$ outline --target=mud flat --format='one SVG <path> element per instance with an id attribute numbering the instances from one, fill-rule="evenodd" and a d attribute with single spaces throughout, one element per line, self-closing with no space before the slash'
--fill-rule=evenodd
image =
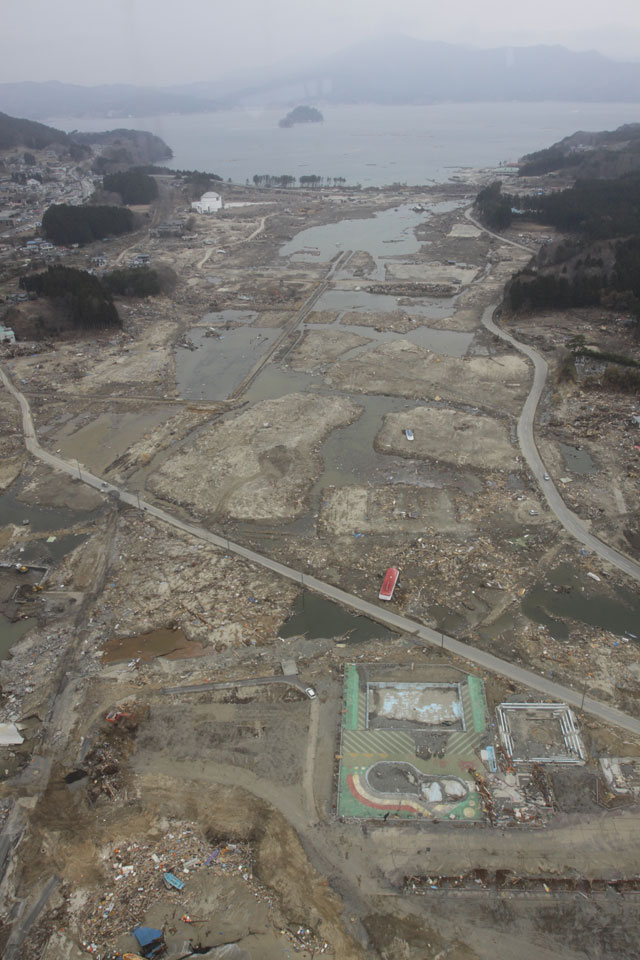
<path id="1" fill-rule="evenodd" d="M 529 378 L 529 369 L 526 363 L 515 355 L 506 354 L 493 358 L 475 357 L 467 359 L 443 358 L 406 340 L 398 340 L 368 351 L 364 356 L 338 362 L 331 371 L 331 382 L 349 391 L 431 399 L 438 396 L 444 399 L 517 413 L 527 393 Z"/>
<path id="2" fill-rule="evenodd" d="M 422 406 L 402 413 L 391 413 L 386 416 L 375 441 L 375 447 L 379 452 L 413 458 L 442 460 L 456 465 L 484 469 L 512 470 L 515 466 L 516 447 L 510 442 L 508 427 L 504 422 L 486 416 L 469 414 L 453 409 Z M 408 442 L 403 430 L 408 427 L 413 430 L 415 440 Z"/>
<path id="3" fill-rule="evenodd" d="M 12 362 L 11 374 L 24 384 L 29 394 L 45 392 L 48 400 L 59 398 L 66 402 L 74 396 L 120 396 L 124 394 L 140 396 L 164 396 L 172 389 L 175 365 L 173 343 L 179 328 L 178 322 L 163 315 L 176 307 L 168 301 L 163 301 L 153 308 L 145 304 L 133 308 L 126 304 L 118 304 L 127 332 L 114 331 L 89 339 L 56 343 L 55 351 L 51 351 L 46 345 L 29 355 L 16 357 Z"/>
<path id="4" fill-rule="evenodd" d="M 331 534 L 339 536 L 352 534 L 356 531 L 361 533 L 422 535 L 428 527 L 435 529 L 440 533 L 468 534 L 470 526 L 458 523 L 455 507 L 451 497 L 446 491 L 433 488 L 417 488 L 406 484 L 382 487 L 351 486 L 334 489 L 326 497 L 321 514 L 321 520 Z"/>
<path id="5" fill-rule="evenodd" d="M 293 369 L 310 372 L 323 365 L 334 362 L 348 351 L 371 342 L 370 338 L 362 337 L 357 334 L 339 330 L 328 330 L 320 332 L 306 330 L 294 349 L 289 355 L 288 360 Z"/>
<path id="6" fill-rule="evenodd" d="M 306 494 L 322 468 L 316 447 L 334 428 L 347 425 L 360 415 L 361 407 L 348 399 L 337 397 L 314 397 L 302 394 L 293 394 L 277 399 L 260 402 L 249 410 L 204 429 L 190 448 L 163 465 L 147 482 L 156 494 L 213 517 L 246 520 L 292 519 L 304 511 Z"/>
<path id="7" fill-rule="evenodd" d="M 343 314 L 340 320 L 340 325 L 351 325 L 375 328 L 379 332 L 405 333 L 415 329 L 417 325 L 422 323 L 423 319 L 411 316 L 401 310 L 380 312 L 368 312 L 350 311 Z"/>
<path id="8" fill-rule="evenodd" d="M 387 280 L 414 281 L 434 285 L 465 285 L 470 283 L 478 272 L 478 268 L 474 266 L 469 266 L 462 264 L 450 265 L 437 262 L 428 263 L 387 263 L 385 267 Z"/>
<path id="9" fill-rule="evenodd" d="M 337 320 L 340 314 L 339 311 L 320 310 L 310 311 L 307 317 L 307 322 L 311 324 L 332 324 Z"/>

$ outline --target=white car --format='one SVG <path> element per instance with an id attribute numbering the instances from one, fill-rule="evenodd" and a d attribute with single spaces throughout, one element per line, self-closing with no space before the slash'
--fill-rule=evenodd
<path id="1" fill-rule="evenodd" d="M 313 687 L 307 687 L 306 689 L 305 687 L 305 692 L 306 696 L 310 699 L 315 699 L 317 696 L 317 694 Z"/>
<path id="2" fill-rule="evenodd" d="M 550 479 L 550 477 L 548 473 L 545 473 L 544 475 L 544 479 L 545 481 L 549 481 Z"/>
<path id="3" fill-rule="evenodd" d="M 408 441 L 413 441 L 414 439 L 414 435 L 413 430 L 409 428 L 405 428 L 404 432 L 405 436 Z"/>

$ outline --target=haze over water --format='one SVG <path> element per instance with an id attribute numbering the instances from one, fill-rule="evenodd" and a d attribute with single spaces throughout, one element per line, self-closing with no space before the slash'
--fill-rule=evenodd
<path id="1" fill-rule="evenodd" d="M 286 108 L 250 111 L 242 110 L 192 115 L 170 115 L 123 119 L 87 118 L 55 119 L 50 123 L 67 131 L 75 129 L 91 131 L 125 127 L 148 130 L 163 138 L 175 153 L 169 165 L 175 168 L 207 170 L 241 183 L 255 174 L 317 174 L 330 177 L 345 177 L 350 185 L 377 186 L 399 182 L 414 184 L 446 180 L 461 167 L 486 167 L 540 149 L 578 130 L 613 129 L 624 123 L 640 121 L 640 104 L 590 103 L 512 103 L 458 103 L 423 106 L 394 106 L 360 105 L 323 108 L 324 122 L 279 129 L 278 120 L 287 112 Z"/>

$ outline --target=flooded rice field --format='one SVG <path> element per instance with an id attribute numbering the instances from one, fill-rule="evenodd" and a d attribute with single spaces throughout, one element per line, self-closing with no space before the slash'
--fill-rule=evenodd
<path id="1" fill-rule="evenodd" d="M 213 401 L 226 399 L 238 386 L 269 347 L 281 333 L 277 330 L 253 328 L 249 326 L 239 326 L 215 337 L 208 336 L 205 330 L 192 328 L 189 335 L 197 350 L 179 349 L 176 360 L 176 378 L 179 394 L 183 399 L 197 401 Z"/>
<path id="2" fill-rule="evenodd" d="M 135 412 L 106 412 L 93 419 L 88 424 L 78 427 L 79 417 L 71 420 L 55 435 L 56 448 L 64 458 L 78 461 L 92 472 L 102 474 L 110 464 L 121 456 L 148 432 L 168 419 L 179 409 L 177 405 L 165 404 L 157 404 L 156 406 Z"/>
<path id="3" fill-rule="evenodd" d="M 353 614 L 336 603 L 304 590 L 295 602 L 292 615 L 278 630 L 278 636 L 284 639 L 305 636 L 310 639 L 332 638 L 351 643 L 357 643 L 369 640 L 388 640 L 394 636 L 391 631 L 369 618 Z"/>
<path id="4" fill-rule="evenodd" d="M 474 334 L 435 329 L 424 326 L 419 326 L 402 335 L 389 331 L 379 331 L 374 328 L 361 326 L 354 324 L 340 324 L 339 330 L 356 334 L 371 339 L 371 343 L 356 347 L 342 355 L 344 359 L 354 357 L 383 342 L 392 342 L 400 337 L 440 355 L 460 358 L 466 355 L 474 339 Z M 308 324 L 305 328 L 312 329 L 327 329 L 323 326 Z"/>
<path id="5" fill-rule="evenodd" d="M 339 250 L 355 250 L 367 252 L 376 260 L 381 260 L 418 253 L 425 242 L 417 239 L 414 231 L 433 214 L 449 212 L 460 205 L 459 201 L 445 201 L 438 203 L 427 203 L 423 211 L 417 211 L 407 204 L 376 213 L 373 217 L 341 220 L 336 223 L 310 228 L 302 231 L 280 248 L 281 257 L 291 256 L 294 261 L 330 260 Z"/>
<path id="6" fill-rule="evenodd" d="M 375 294 L 362 289 L 352 289 L 331 289 L 326 291 L 318 301 L 316 309 L 344 312 L 382 313 L 399 310 L 397 297 L 383 294 Z M 402 312 L 417 319 L 434 321 L 441 320 L 451 315 L 454 310 L 454 299 L 433 299 L 426 300 L 418 299 L 409 306 L 402 306 Z"/>
<path id="7" fill-rule="evenodd" d="M 13 623 L 4 617 L 0 615 L 0 659 L 5 659 L 9 656 L 11 648 L 16 643 L 22 638 L 29 628 L 35 625 L 36 621 L 31 618 L 17 621 Z"/>
<path id="8" fill-rule="evenodd" d="M 222 326 L 239 324 L 251 324 L 257 319 L 258 315 L 255 311 L 234 309 L 226 309 L 208 313 L 203 317 L 201 324 L 194 325 L 194 327 L 204 326 L 208 327 L 215 326 Z"/>
<path id="9" fill-rule="evenodd" d="M 427 460 L 410 457 L 411 449 L 382 454 L 374 446 L 385 416 L 425 405 L 396 396 L 360 393 L 356 396 L 337 390 L 331 380 L 332 357 L 303 337 L 345 337 L 341 360 L 357 359 L 373 349 L 402 340 L 442 357 L 463 359 L 474 352 L 474 333 L 437 329 L 456 312 L 458 296 L 404 297 L 370 292 L 371 281 L 415 276 L 420 253 L 429 250 L 428 225 L 435 213 L 447 213 L 460 205 L 456 201 L 415 209 L 407 204 L 360 219 L 348 219 L 304 230 L 281 246 L 278 254 L 296 264 L 330 262 L 343 250 L 361 251 L 373 258 L 369 278 L 354 276 L 347 262 L 315 304 L 313 310 L 336 315 L 331 323 L 300 322 L 297 343 L 276 361 L 266 364 L 241 398 L 251 404 L 299 393 L 349 397 L 363 409 L 353 423 L 332 430 L 320 446 L 321 470 L 310 488 L 305 513 L 294 520 L 281 520 L 276 528 L 269 521 L 236 521 L 236 530 L 270 554 L 278 537 L 316 536 L 316 520 L 336 488 L 366 484 L 372 486 L 405 485 L 416 488 L 433 487 L 472 493 L 478 478 Z M 208 313 L 187 332 L 195 349 L 178 348 L 176 366 L 177 389 L 183 399 L 196 402 L 228 399 L 279 337 L 282 331 L 255 325 L 260 313 L 251 309 L 225 309 Z M 539 583 L 522 599 L 521 610 L 530 620 L 549 626 L 559 638 L 569 635 L 571 621 L 587 623 L 622 634 L 631 630 L 640 612 L 631 597 L 615 601 L 599 596 L 594 585 Z M 343 627 L 323 618 L 335 605 L 316 610 L 314 605 L 327 603 L 307 594 L 304 605 L 282 630 L 283 637 L 318 629 L 318 636 L 332 636 Z M 566 470 L 578 475 L 596 470 L 587 451 L 561 444 Z M 460 627 L 460 617 L 444 603 L 430 606 L 429 614 L 445 632 Z M 434 246 L 432 265 L 452 277 L 460 263 L 444 259 Z M 466 266 L 459 279 L 451 281 L 462 289 L 473 279 L 474 269 Z M 389 314 L 405 317 L 393 330 L 387 328 Z M 145 476 L 171 454 L 165 450 L 145 472 Z M 232 410 L 218 418 L 221 422 L 236 415 Z M 508 614 L 502 628 L 510 630 Z"/>
<path id="10" fill-rule="evenodd" d="M 636 642 L 640 634 L 640 597 L 620 588 L 616 588 L 614 597 L 604 595 L 597 581 L 587 578 L 569 564 L 563 564 L 548 573 L 549 583 L 537 583 L 531 587 L 521 601 L 522 612 L 532 621 L 546 626 L 553 637 L 566 641 L 570 636 L 570 621 L 575 621 L 609 631 L 621 637 L 626 637 Z"/>
<path id="11" fill-rule="evenodd" d="M 24 481 L 17 481 L 10 488 L 0 495 L 0 526 L 11 524 L 18 526 L 25 525 L 25 533 L 46 532 L 68 529 L 78 522 L 78 512 L 70 509 L 54 507 L 50 508 L 24 503 L 18 498 L 25 485 Z M 82 521 L 88 521 L 97 515 L 97 511 L 82 512 Z"/>

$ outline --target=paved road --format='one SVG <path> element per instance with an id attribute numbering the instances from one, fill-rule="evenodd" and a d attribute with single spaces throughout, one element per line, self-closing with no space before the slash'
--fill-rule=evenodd
<path id="1" fill-rule="evenodd" d="M 122 502 L 138 508 L 181 531 L 261 566 L 298 584 L 382 623 L 394 630 L 415 636 L 417 641 L 440 647 L 450 653 L 475 663 L 480 667 L 537 690 L 545 696 L 560 700 L 582 709 L 609 724 L 614 724 L 640 736 L 640 721 L 610 706 L 583 695 L 583 691 L 567 687 L 456 639 L 442 634 L 406 617 L 394 613 L 392 609 L 356 597 L 334 586 L 215 534 L 198 525 L 185 522 L 135 495 L 106 483 L 80 466 L 44 450 L 38 443 L 28 403 L 25 397 L 12 383 L 0 367 L 0 378 L 19 404 L 22 412 L 24 437 L 27 448 L 34 456 L 53 467 L 79 479 L 88 485 L 105 493 L 114 492 Z"/>
<path id="2" fill-rule="evenodd" d="M 521 450 L 533 474 L 539 483 L 550 508 L 565 529 L 573 536 L 600 557 L 636 580 L 640 580 L 640 564 L 606 544 L 589 532 L 582 520 L 567 507 L 552 480 L 544 480 L 546 469 L 537 449 L 534 436 L 534 425 L 537 408 L 545 386 L 548 368 L 546 362 L 534 349 L 518 341 L 495 324 L 493 317 L 495 304 L 485 310 L 482 319 L 484 326 L 530 359 L 534 366 L 534 381 L 518 422 L 518 439 Z"/>
<path id="3" fill-rule="evenodd" d="M 481 231 L 494 238 L 506 244 L 517 247 L 525 251 L 531 256 L 535 255 L 535 250 L 526 245 L 510 239 L 508 239 L 502 235 L 489 230 L 472 216 L 470 212 L 473 207 L 469 207 L 464 212 L 466 218 Z"/>
<path id="4" fill-rule="evenodd" d="M 518 422 L 518 439 L 521 450 L 533 474 L 537 480 L 551 510 L 566 530 L 574 537 L 603 559 L 634 579 L 640 580 L 640 564 L 621 552 L 611 547 L 589 532 L 584 522 L 567 507 L 553 481 L 543 479 L 547 472 L 536 445 L 534 435 L 534 425 L 537 408 L 545 387 L 548 368 L 545 360 L 531 347 L 520 342 L 496 324 L 493 319 L 497 304 L 492 304 L 485 309 L 482 320 L 485 327 L 531 360 L 534 367 L 534 381 Z M 475 226 L 504 243 L 523 249 L 533 256 L 533 251 L 528 247 L 489 231 L 473 218 L 467 209 L 464 214 Z"/>

